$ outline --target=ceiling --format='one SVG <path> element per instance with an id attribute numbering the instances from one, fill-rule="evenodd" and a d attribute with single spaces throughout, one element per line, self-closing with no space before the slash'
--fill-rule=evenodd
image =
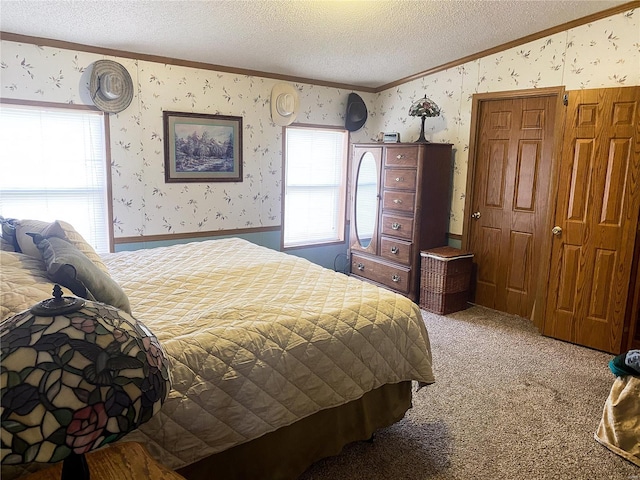
<path id="1" fill-rule="evenodd" d="M 374 89 L 486 50 L 628 2 L 613 0 L 359 0 L 100 0 L 0 0 L 0 32 L 32 36 L 133 53 L 206 63 L 233 69 L 251 70 L 271 75 L 313 80 L 323 84 L 338 84 Z"/>

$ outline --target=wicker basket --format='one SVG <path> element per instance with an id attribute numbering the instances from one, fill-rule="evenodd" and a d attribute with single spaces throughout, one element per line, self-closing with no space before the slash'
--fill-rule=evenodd
<path id="1" fill-rule="evenodd" d="M 420 307 L 430 312 L 444 315 L 465 309 L 467 306 L 468 297 L 469 293 L 468 290 L 449 294 L 430 292 L 424 289 L 421 289 L 420 302 Z"/>
<path id="2" fill-rule="evenodd" d="M 440 247 L 421 252 L 420 307 L 435 313 L 445 314 L 466 308 L 472 269 L 472 262 L 473 254 L 451 247 Z"/>
<path id="3" fill-rule="evenodd" d="M 468 271 L 455 274 L 439 274 L 430 270 L 422 269 L 421 276 L 421 282 L 422 288 L 435 293 L 455 293 L 468 290 L 471 277 L 471 267 Z"/>

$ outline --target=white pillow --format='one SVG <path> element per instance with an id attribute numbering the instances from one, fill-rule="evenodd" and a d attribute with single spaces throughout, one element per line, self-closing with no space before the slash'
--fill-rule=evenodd
<path id="1" fill-rule="evenodd" d="M 59 220 L 50 223 L 37 220 L 18 220 L 16 223 L 16 238 L 22 252 L 34 258 L 41 259 L 41 254 L 33 241 L 33 238 L 27 233 L 35 233 L 47 237 L 51 236 L 67 240 L 83 253 L 101 270 L 109 275 L 109 271 L 99 255 L 89 243 L 69 223 Z"/>

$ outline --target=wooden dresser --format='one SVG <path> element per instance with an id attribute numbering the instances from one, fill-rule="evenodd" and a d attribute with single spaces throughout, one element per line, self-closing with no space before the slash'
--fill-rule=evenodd
<path id="1" fill-rule="evenodd" d="M 447 245 L 447 236 L 451 196 L 452 148 L 450 144 L 429 143 L 425 144 L 409 143 L 377 144 L 354 144 L 352 149 L 350 252 L 351 274 L 400 293 L 415 301 L 419 298 L 420 266 L 420 250 Z"/>

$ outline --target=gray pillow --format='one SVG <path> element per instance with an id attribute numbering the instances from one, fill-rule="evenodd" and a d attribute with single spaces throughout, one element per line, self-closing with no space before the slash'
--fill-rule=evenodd
<path id="1" fill-rule="evenodd" d="M 4 237 L 0 237 L 0 250 L 3 251 L 12 252 L 16 252 L 14 245 L 6 240 Z"/>
<path id="2" fill-rule="evenodd" d="M 117 283 L 100 269 L 83 253 L 70 243 L 57 237 L 50 237 L 46 238 L 38 234 L 29 234 L 41 253 L 47 270 L 47 274 L 50 279 L 68 288 L 76 295 L 103 303 L 111 305 L 127 312 L 131 313 L 129 301 L 125 293 Z M 83 287 L 86 288 L 86 295 L 81 294 Z"/>
<path id="3" fill-rule="evenodd" d="M 0 216 L 1 236 L 4 244 L 10 244 L 13 249 L 12 251 L 21 252 L 20 248 L 17 241 L 15 219 L 10 219 Z M 3 247 L 3 250 L 8 250 L 8 248 Z"/>

